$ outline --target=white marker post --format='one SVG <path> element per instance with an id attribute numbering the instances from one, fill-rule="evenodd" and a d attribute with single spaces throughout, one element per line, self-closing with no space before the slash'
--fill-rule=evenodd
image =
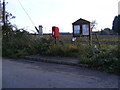
<path id="1" fill-rule="evenodd" d="M 41 36 L 43 36 L 43 32 L 42 27 L 43 29 L 42 25 L 39 25 L 39 36 L 43 37 Z"/>

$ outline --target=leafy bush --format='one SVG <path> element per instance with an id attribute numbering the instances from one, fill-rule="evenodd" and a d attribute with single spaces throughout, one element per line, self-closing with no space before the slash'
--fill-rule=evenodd
<path id="1" fill-rule="evenodd" d="M 105 50 L 105 48 L 100 50 L 99 51 L 92 48 L 86 49 L 88 48 L 81 48 L 83 49 L 81 54 L 79 55 L 80 61 L 80 63 L 89 64 L 89 66 L 94 68 L 108 72 L 117 73 L 115 74 L 120 74 L 120 56 L 118 55 L 120 50 L 118 50 L 118 47 L 110 48 L 107 47 Z"/>
<path id="2" fill-rule="evenodd" d="M 27 53 L 31 53 L 29 52 L 31 48 L 32 49 L 30 46 L 31 46 L 33 42 L 34 41 L 30 40 L 30 37 L 28 33 L 23 31 L 24 32 L 17 31 L 13 31 L 15 32 L 11 32 L 11 34 L 7 35 L 3 35 L 2 46 L 2 52 L 3 50 L 2 55 L 5 57 L 13 57 L 13 58 L 22 56 L 27 55 L 29 54 Z"/>
<path id="3" fill-rule="evenodd" d="M 41 38 L 40 37 L 39 42 L 35 43 L 36 44 L 35 47 L 35 52 L 38 54 L 43 55 L 47 55 L 48 54 L 51 47 L 53 43 L 53 39 L 51 38 L 47 39 L 43 38 Z"/>

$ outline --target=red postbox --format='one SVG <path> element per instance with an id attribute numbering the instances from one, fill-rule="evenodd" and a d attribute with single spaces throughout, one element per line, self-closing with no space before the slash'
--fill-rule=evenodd
<path id="1" fill-rule="evenodd" d="M 52 28 L 52 37 L 59 37 L 59 28 L 54 26 Z"/>

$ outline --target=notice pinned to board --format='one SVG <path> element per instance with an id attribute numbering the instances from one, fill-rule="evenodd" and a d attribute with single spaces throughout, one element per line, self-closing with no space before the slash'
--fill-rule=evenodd
<path id="1" fill-rule="evenodd" d="M 72 40 L 72 42 L 75 42 L 77 38 L 75 37 L 73 37 Z"/>

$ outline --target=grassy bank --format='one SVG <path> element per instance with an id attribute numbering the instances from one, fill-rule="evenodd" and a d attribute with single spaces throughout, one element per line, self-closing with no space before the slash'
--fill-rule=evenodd
<path id="1" fill-rule="evenodd" d="M 104 71 L 113 73 L 120 74 L 120 57 L 119 55 L 120 51 L 117 38 L 119 37 L 115 36 L 103 36 L 105 37 L 104 39 L 101 35 L 99 39 L 100 41 L 101 47 L 98 47 L 98 42 L 92 44 L 94 45 L 90 46 L 86 38 L 78 38 L 76 44 L 74 45 L 71 41 L 72 36 L 61 36 L 57 42 L 57 44 L 55 44 L 55 41 L 53 37 L 49 36 L 41 37 L 33 35 L 31 35 L 25 32 L 19 32 L 18 30 L 18 32 L 11 34 L 7 36 L 3 36 L 2 49 L 2 51 L 3 57 L 16 58 L 18 58 L 22 56 L 31 55 L 44 55 L 51 56 L 70 57 L 75 57 L 80 59 L 79 63 L 89 64 L 91 68 L 98 69 Z M 115 43 L 113 44 L 109 43 L 109 41 L 111 41 Z M 97 38 L 93 37 L 93 41 L 97 40 L 95 39 Z M 102 41 L 108 43 L 102 43 Z M 96 44 L 96 48 L 95 46 Z M 114 39 L 116 40 L 113 40 Z M 85 40 L 87 41 L 84 41 Z"/>

